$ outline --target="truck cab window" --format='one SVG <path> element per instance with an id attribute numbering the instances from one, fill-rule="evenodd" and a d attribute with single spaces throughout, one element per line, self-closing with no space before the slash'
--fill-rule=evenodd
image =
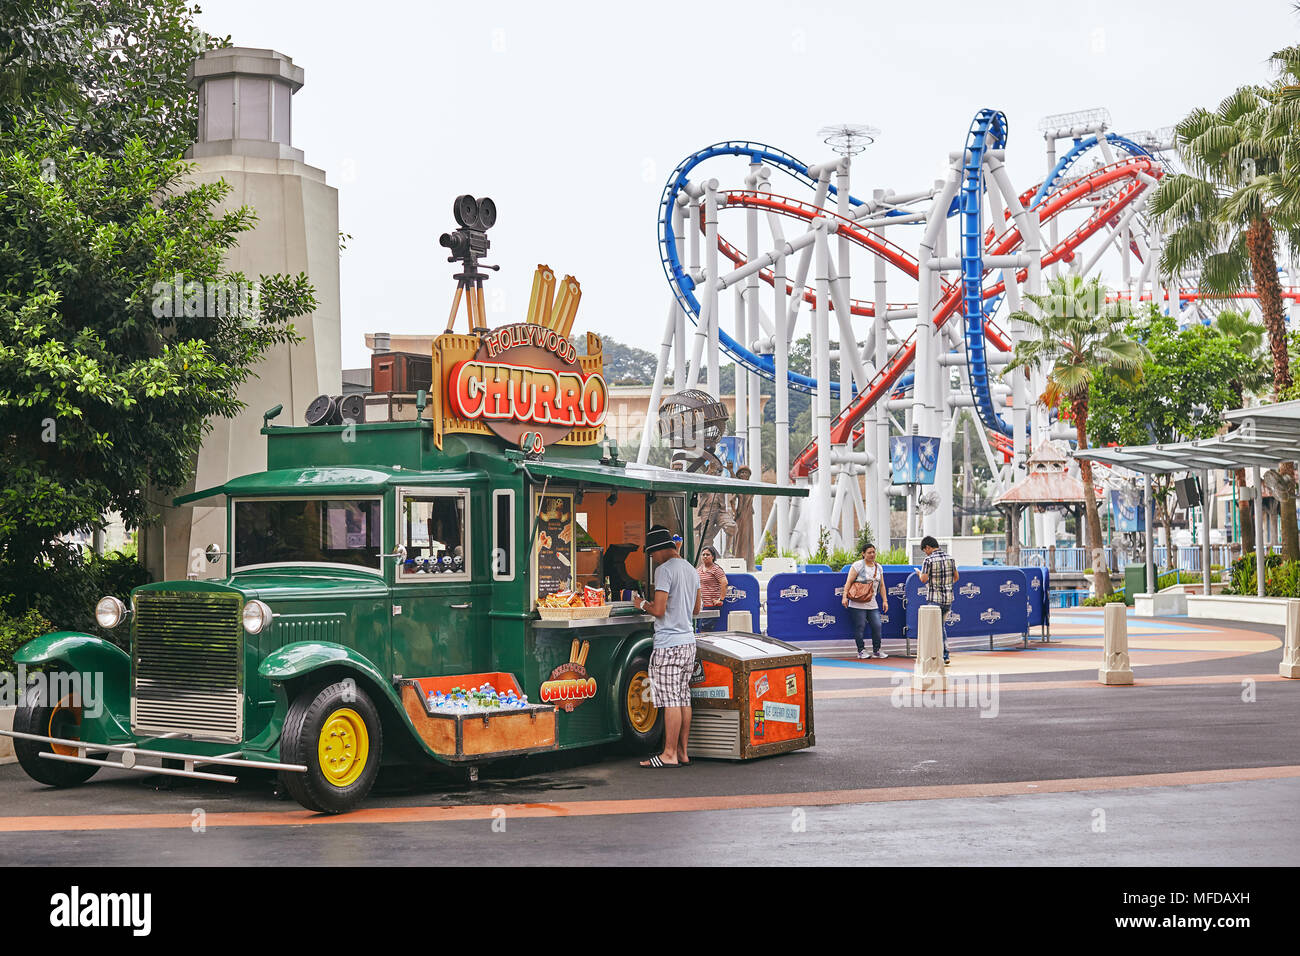
<path id="1" fill-rule="evenodd" d="M 406 559 L 397 571 L 400 579 L 430 576 L 467 578 L 469 574 L 469 538 L 468 533 L 469 491 L 456 490 L 444 492 L 404 493 L 399 496 L 398 542 L 406 548 Z"/>
<path id="2" fill-rule="evenodd" d="M 262 499 L 236 500 L 233 505 L 234 527 L 234 567 L 243 568 L 252 566 L 288 563 L 337 564 L 379 569 L 382 521 L 382 502 L 375 499 Z"/>

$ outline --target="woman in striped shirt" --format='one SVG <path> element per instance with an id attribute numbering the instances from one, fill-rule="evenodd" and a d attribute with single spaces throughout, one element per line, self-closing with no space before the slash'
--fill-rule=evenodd
<path id="1" fill-rule="evenodd" d="M 714 630 L 721 617 L 721 609 L 727 592 L 728 584 L 726 576 L 717 561 L 717 552 L 712 546 L 705 546 L 701 553 L 701 562 L 697 569 L 700 580 L 701 610 L 719 610 L 719 618 L 700 618 L 697 623 L 697 631 L 706 632 Z"/>

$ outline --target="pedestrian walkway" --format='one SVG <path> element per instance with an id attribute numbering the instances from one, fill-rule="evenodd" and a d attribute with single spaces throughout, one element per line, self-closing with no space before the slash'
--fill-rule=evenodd
<path id="1" fill-rule="evenodd" d="M 949 675 L 996 674 L 1001 676 L 1062 673 L 1096 669 L 1101 663 L 1103 637 L 1102 608 L 1078 610 L 1053 616 L 1050 643 L 1041 643 L 1032 635 L 1028 646 L 994 650 L 954 650 Z M 1135 618 L 1130 610 L 1128 616 L 1129 647 L 1132 665 L 1139 681 L 1141 669 L 1155 665 L 1183 664 L 1226 659 L 1282 649 L 1281 639 L 1265 632 L 1225 626 L 1201 620 Z M 911 671 L 912 659 L 900 655 L 901 646 L 885 648 L 896 656 L 884 659 L 858 660 L 851 646 L 819 654 L 816 645 L 808 645 L 814 651 L 814 685 L 841 680 L 860 680 L 876 674 L 883 679 L 900 669 Z"/>

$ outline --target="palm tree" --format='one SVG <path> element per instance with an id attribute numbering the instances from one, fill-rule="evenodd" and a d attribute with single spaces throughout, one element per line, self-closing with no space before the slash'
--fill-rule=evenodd
<path id="1" fill-rule="evenodd" d="M 1245 394 L 1263 391 L 1270 384 L 1267 366 L 1261 354 L 1264 344 L 1265 328 L 1250 319 L 1249 313 L 1225 310 L 1217 315 L 1212 326 L 1213 331 L 1221 337 L 1230 341 L 1250 362 L 1245 373 L 1231 383 L 1236 398 L 1235 407 L 1243 407 Z M 1255 548 L 1252 498 L 1243 494 L 1239 503 L 1241 544 L 1243 554 L 1253 553 Z M 1246 487 L 1245 468 L 1236 470 L 1237 487 L 1241 489 Z"/>
<path id="2" fill-rule="evenodd" d="M 1300 127 L 1300 46 L 1292 46 L 1275 53 L 1271 59 L 1279 75 L 1271 90 L 1270 97 L 1272 104 L 1269 123 L 1266 132 L 1268 136 L 1282 141 L 1284 145 L 1281 167 L 1268 176 L 1268 187 L 1278 212 L 1277 220 L 1279 228 L 1285 235 L 1289 249 L 1294 255 L 1300 248 L 1300 135 L 1295 134 Z"/>
<path id="3" fill-rule="evenodd" d="M 1176 143 L 1188 172 L 1163 177 L 1148 206 L 1169 231 L 1159 265 L 1164 273 L 1176 276 L 1189 268 L 1200 268 L 1199 286 L 1205 292 L 1226 296 L 1252 287 L 1257 294 L 1269 340 L 1275 398 L 1285 396 L 1293 385 L 1287 350 L 1284 308 L 1276 262 L 1278 247 L 1275 223 L 1292 239 L 1300 196 L 1286 185 L 1292 174 L 1297 142 L 1292 129 L 1279 121 L 1280 115 L 1300 108 L 1282 95 L 1282 81 L 1272 87 L 1243 86 L 1222 101 L 1216 110 L 1196 109 L 1176 126 Z M 1297 532 L 1295 497 L 1286 495 L 1281 502 L 1283 542 L 1288 559 L 1300 560 L 1300 536 Z M 1295 462 L 1282 462 L 1278 471 L 1294 486 Z"/>
<path id="4" fill-rule="evenodd" d="M 1110 290 L 1096 278 L 1086 280 L 1074 274 L 1051 278 L 1047 293 L 1026 296 L 1037 308 L 1036 313 L 1020 310 L 1009 317 L 1023 322 L 1039 334 L 1017 342 L 1012 360 L 1002 372 L 1003 376 L 1018 368 L 1032 370 L 1047 367 L 1047 388 L 1038 401 L 1068 413 L 1076 429 L 1077 449 L 1088 449 L 1087 426 L 1091 385 L 1103 371 L 1112 370 L 1123 377 L 1136 379 L 1147 356 L 1146 348 L 1123 333 L 1123 322 L 1132 310 L 1127 300 L 1111 301 Z M 1097 596 L 1108 595 L 1112 589 L 1103 550 L 1100 517 L 1095 495 L 1091 460 L 1079 459 L 1084 494 L 1087 534 Z"/>

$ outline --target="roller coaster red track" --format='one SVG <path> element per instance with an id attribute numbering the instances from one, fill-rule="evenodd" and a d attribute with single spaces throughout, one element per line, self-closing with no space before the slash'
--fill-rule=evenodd
<path id="1" fill-rule="evenodd" d="M 1157 162 L 1145 157 L 1133 157 L 1101 167 L 1086 175 L 1068 182 L 1052 193 L 1034 210 L 1041 225 L 1112 184 L 1123 183 L 1116 191 L 1101 202 L 1087 219 L 1040 258 L 1043 266 L 1072 258 L 1075 249 L 1114 219 L 1117 214 L 1141 196 L 1146 186 L 1139 177 L 1141 173 L 1157 180 L 1164 172 Z M 865 414 L 881 399 L 887 397 L 895 381 L 915 359 L 916 347 L 913 333 L 903 342 L 886 363 L 832 421 L 830 438 L 833 444 L 845 443 Z M 940 328 L 961 306 L 960 287 L 946 283 L 933 322 Z M 987 255 L 1008 255 L 1024 242 L 1019 229 L 1012 221 L 1001 236 L 987 243 Z M 791 466 L 791 477 L 806 477 L 816 469 L 817 446 L 814 440 L 797 456 Z M 916 260 L 891 246 L 889 252 L 881 251 L 886 259 L 912 276 L 916 276 Z M 841 222 L 840 226 L 855 241 L 874 250 L 882 246 L 879 237 Z M 985 300 L 1001 294 L 1006 284 L 1000 281 L 982 290 Z M 991 339 L 1002 351 L 1011 348 L 1004 335 Z M 742 193 L 738 204 L 744 204 L 746 195 L 763 198 L 764 194 Z M 1028 269 L 1020 269 L 1017 274 L 1017 282 L 1025 278 Z M 788 214 L 803 215 L 796 210 L 779 210 Z M 985 330 L 989 335 L 989 325 L 986 321 Z"/>

